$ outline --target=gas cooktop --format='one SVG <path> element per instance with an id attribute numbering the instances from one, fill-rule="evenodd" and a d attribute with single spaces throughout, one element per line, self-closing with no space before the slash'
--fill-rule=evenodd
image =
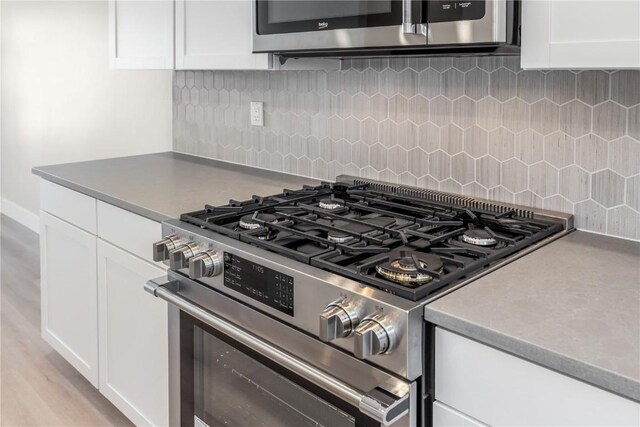
<path id="1" fill-rule="evenodd" d="M 205 206 L 203 210 L 183 214 L 180 220 L 358 281 L 413 301 L 417 301 L 489 269 L 494 265 L 516 256 L 532 245 L 552 235 L 571 228 L 571 217 L 486 201 L 474 198 L 347 177 L 337 182 L 305 187 L 266 197 L 255 196 L 245 201 L 232 200 L 225 206 Z"/>

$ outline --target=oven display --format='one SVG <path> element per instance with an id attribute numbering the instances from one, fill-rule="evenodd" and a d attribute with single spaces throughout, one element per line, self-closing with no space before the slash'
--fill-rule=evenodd
<path id="1" fill-rule="evenodd" d="M 278 272 L 229 253 L 224 253 L 224 285 L 254 299 L 280 311 L 290 316 L 294 316 L 294 282 L 292 277 Z"/>

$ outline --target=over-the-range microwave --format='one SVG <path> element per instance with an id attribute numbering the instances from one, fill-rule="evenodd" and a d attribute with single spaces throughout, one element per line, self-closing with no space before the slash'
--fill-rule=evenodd
<path id="1" fill-rule="evenodd" d="M 520 0 L 325 0 L 253 0 L 253 51 L 278 53 L 287 56 L 336 56 L 381 55 L 517 53 L 519 49 Z"/>

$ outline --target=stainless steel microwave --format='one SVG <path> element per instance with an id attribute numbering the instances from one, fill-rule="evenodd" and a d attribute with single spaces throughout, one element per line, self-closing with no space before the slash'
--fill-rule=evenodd
<path id="1" fill-rule="evenodd" d="M 519 43 L 519 0 L 324 0 L 254 0 L 253 19 L 253 52 L 270 52 L 292 56 L 329 56 L 376 55 L 448 53 L 454 54 L 477 53 L 517 52 Z"/>

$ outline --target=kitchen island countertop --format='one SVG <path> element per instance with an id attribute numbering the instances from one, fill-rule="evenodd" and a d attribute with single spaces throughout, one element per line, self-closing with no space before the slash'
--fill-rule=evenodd
<path id="1" fill-rule="evenodd" d="M 640 401 L 640 243 L 586 232 L 577 231 L 561 238 L 425 306 L 425 319 L 444 328 L 634 400 Z"/>
<path id="2" fill-rule="evenodd" d="M 255 195 L 267 196 L 280 193 L 284 188 L 296 189 L 306 184 L 315 186 L 319 181 L 308 178 L 172 152 L 159 153 L 46 166 L 33 168 L 33 173 L 45 179 L 156 221 L 178 218 L 183 213 L 203 209 L 205 204 L 226 205 L 230 199 L 245 200 Z"/>

